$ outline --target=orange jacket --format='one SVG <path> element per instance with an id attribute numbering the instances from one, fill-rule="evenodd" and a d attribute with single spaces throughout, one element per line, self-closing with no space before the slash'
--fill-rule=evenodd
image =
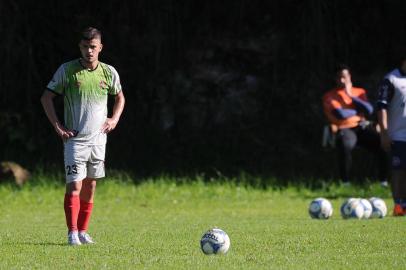
<path id="1" fill-rule="evenodd" d="M 336 109 L 352 109 L 356 110 L 356 107 L 351 97 L 347 95 L 344 88 L 336 88 L 338 89 L 333 89 L 324 94 L 322 100 L 323 104 L 323 108 L 325 115 L 331 124 L 335 125 L 339 129 L 348 128 L 352 128 L 358 126 L 359 122 L 365 119 L 364 115 L 359 112 L 355 115 L 345 119 L 339 119 L 334 115 L 333 111 Z M 367 101 L 366 91 L 362 88 L 352 87 L 352 94 L 357 97 L 365 101 Z"/>

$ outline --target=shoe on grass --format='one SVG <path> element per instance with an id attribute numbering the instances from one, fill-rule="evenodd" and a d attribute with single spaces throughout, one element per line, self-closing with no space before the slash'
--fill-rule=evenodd
<path id="1" fill-rule="evenodd" d="M 72 246 L 80 245 L 82 244 L 79 238 L 78 232 L 77 231 L 73 231 L 68 233 L 68 244 Z"/>
<path id="2" fill-rule="evenodd" d="M 406 212 L 400 204 L 395 204 L 393 212 L 393 216 L 405 216 L 406 214 Z"/>
<path id="3" fill-rule="evenodd" d="M 95 244 L 95 243 L 88 233 L 84 232 L 79 232 L 78 237 L 82 245 L 83 244 Z"/>

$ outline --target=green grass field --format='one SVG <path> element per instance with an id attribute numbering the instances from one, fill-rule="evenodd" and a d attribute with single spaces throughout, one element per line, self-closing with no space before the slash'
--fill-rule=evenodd
<path id="1" fill-rule="evenodd" d="M 171 179 L 157 179 L 136 185 L 128 181 L 120 181 L 109 177 L 98 184 L 93 215 L 89 230 L 97 245 L 73 247 L 66 245 L 66 233 L 63 206 L 64 185 L 53 180 L 51 184 L 30 184 L 19 190 L 9 184 L 0 185 L 0 269 L 404 269 L 406 265 L 406 218 L 394 218 L 390 214 L 383 219 L 359 220 L 343 220 L 338 213 L 341 202 L 348 196 L 379 196 L 384 198 L 390 211 L 392 207 L 389 190 L 377 186 L 346 188 L 335 186 L 313 190 L 292 186 L 276 189 L 259 189 L 222 181 L 206 183 L 199 180 L 182 182 Z M 199 239 L 207 229 L 215 226 L 224 229 L 231 238 L 230 252 L 223 256 L 214 255 L 208 256 L 200 252 Z M 328 220 L 312 220 L 306 212 L 311 199 L 319 196 L 325 196 L 331 199 L 334 209 L 333 218 Z"/>

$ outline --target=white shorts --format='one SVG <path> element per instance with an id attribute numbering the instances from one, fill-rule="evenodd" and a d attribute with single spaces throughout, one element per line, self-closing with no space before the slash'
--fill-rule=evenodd
<path id="1" fill-rule="evenodd" d="M 66 183 L 81 181 L 87 177 L 96 179 L 97 178 L 101 178 L 105 176 L 104 164 L 106 144 L 98 145 L 89 145 L 77 143 L 69 140 L 64 143 L 64 159 L 65 169 Z"/>

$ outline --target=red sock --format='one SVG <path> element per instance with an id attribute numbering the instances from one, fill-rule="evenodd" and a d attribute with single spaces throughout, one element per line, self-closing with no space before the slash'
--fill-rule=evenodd
<path id="1" fill-rule="evenodd" d="M 66 223 L 69 231 L 77 231 L 78 229 L 77 223 L 80 206 L 80 200 L 78 195 L 65 194 L 64 205 L 65 214 L 66 218 Z"/>
<path id="2" fill-rule="evenodd" d="M 78 223 L 77 221 L 79 233 L 80 232 L 84 232 L 87 231 L 88 226 L 90 219 L 93 207 L 93 203 L 85 202 L 87 201 L 80 200 L 80 209 L 78 217 Z"/>

